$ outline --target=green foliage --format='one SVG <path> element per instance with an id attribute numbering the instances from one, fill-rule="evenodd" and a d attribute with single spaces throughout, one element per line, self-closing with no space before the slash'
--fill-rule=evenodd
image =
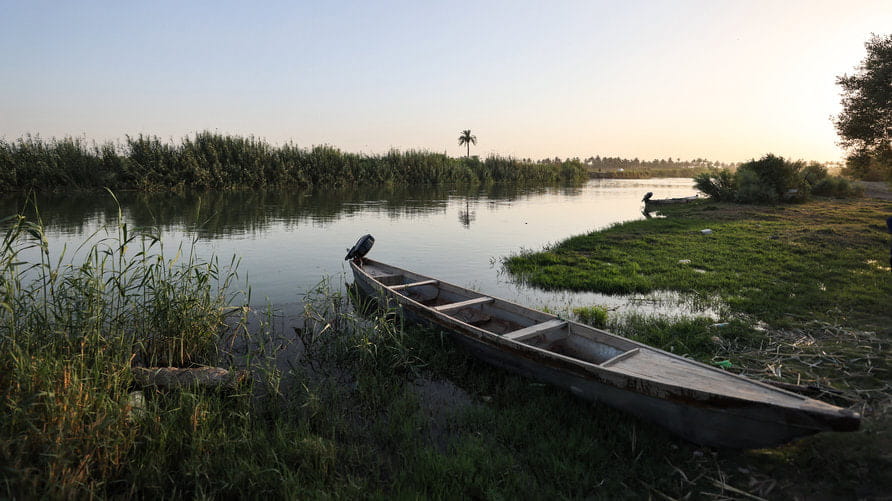
<path id="1" fill-rule="evenodd" d="M 581 307 L 573 308 L 572 312 L 575 314 L 579 321 L 598 328 L 603 328 L 607 325 L 608 313 L 604 307 L 596 306 L 589 306 L 587 307 Z"/>
<path id="2" fill-rule="evenodd" d="M 813 195 L 840 198 L 853 198 L 861 196 L 863 192 L 862 187 L 845 178 L 837 176 L 829 176 L 826 168 L 819 164 L 811 163 L 802 169 L 801 175 Z"/>
<path id="3" fill-rule="evenodd" d="M 718 201 L 732 201 L 735 197 L 737 189 L 737 179 L 731 171 L 727 169 L 719 169 L 701 173 L 694 177 L 695 187 L 710 197 Z"/>
<path id="4" fill-rule="evenodd" d="M 772 154 L 768 154 L 760 159 L 744 163 L 738 169 L 736 174 L 738 189 L 735 200 L 742 203 L 775 203 L 781 200 L 798 201 L 804 201 L 808 195 L 808 187 L 800 173 L 803 166 L 803 162 L 791 162 Z"/>
<path id="5" fill-rule="evenodd" d="M 787 314 L 807 315 L 832 321 L 834 311 L 844 311 L 851 317 L 871 318 L 879 324 L 885 324 L 886 300 L 892 293 L 892 284 L 886 279 L 889 271 L 876 264 L 888 250 L 888 233 L 871 228 L 888 217 L 883 208 L 861 201 L 838 202 L 823 200 L 799 207 L 753 208 L 738 206 L 719 208 L 713 205 L 663 208 L 668 213 L 693 212 L 690 216 L 629 222 L 606 230 L 573 237 L 545 251 L 514 256 L 504 260 L 507 270 L 528 283 L 549 289 L 564 289 L 610 293 L 643 293 L 665 289 L 707 297 L 718 294 L 722 303 L 736 312 L 754 315 L 767 321 L 782 321 Z M 702 228 L 712 228 L 710 236 L 699 233 Z M 679 264 L 679 260 L 690 260 L 689 264 Z"/>
<path id="6" fill-rule="evenodd" d="M 854 178 L 869 181 L 885 181 L 892 182 L 892 145 L 885 146 L 880 145 L 870 152 L 864 151 L 851 153 L 846 159 L 846 163 L 843 173 Z"/>
<path id="7" fill-rule="evenodd" d="M 853 198 L 863 195 L 863 188 L 855 184 L 848 179 L 836 176 L 829 176 L 815 183 L 811 191 L 813 195 L 824 196 L 839 198 Z"/>
<path id="8" fill-rule="evenodd" d="M 883 179 L 892 180 L 892 146 L 889 141 L 892 130 L 892 87 L 889 83 L 892 79 L 892 35 L 873 35 L 865 44 L 867 54 L 854 75 L 844 75 L 837 78 L 837 84 L 842 87 L 842 101 L 843 111 L 836 117 L 835 124 L 841 139 L 841 145 L 851 152 L 847 164 L 847 174 L 864 179 L 877 180 Z"/>
<path id="9" fill-rule="evenodd" d="M 809 186 L 813 187 L 821 181 L 828 177 L 828 172 L 825 166 L 818 163 L 812 162 L 801 169 L 800 174 L 802 178 Z"/>
<path id="10" fill-rule="evenodd" d="M 695 186 L 716 201 L 731 201 L 748 204 L 773 204 L 781 202 L 805 202 L 816 188 L 815 194 L 840 197 L 858 197 L 861 191 L 851 183 L 841 178 L 829 177 L 825 167 L 816 163 L 805 165 L 802 161 L 792 162 L 771 154 L 759 159 L 744 163 L 733 173 L 726 169 L 700 174 L 694 178 Z"/>
<path id="11" fill-rule="evenodd" d="M 476 158 L 453 158 L 433 152 L 392 150 L 382 156 L 347 153 L 328 145 L 300 148 L 292 144 L 276 147 L 253 137 L 226 136 L 209 132 L 200 132 L 176 145 L 161 142 L 160 138 L 147 136 L 127 137 L 123 145 L 87 145 L 80 139 L 45 140 L 29 136 L 12 143 L 0 140 L 0 190 L 26 189 L 47 190 L 79 188 L 98 189 L 105 187 L 149 190 L 174 188 L 225 189 L 272 187 L 316 187 L 339 188 L 363 184 L 430 185 L 449 183 L 480 183 L 494 181 L 512 181 L 526 183 L 578 182 L 586 177 L 585 168 L 578 162 L 569 161 L 552 164 L 538 164 L 505 157 L 491 156 L 482 161 Z"/>
<path id="12" fill-rule="evenodd" d="M 137 364 L 188 365 L 218 363 L 216 343 L 223 324 L 224 307 L 231 299 L 225 291 L 235 271 L 179 253 L 172 259 L 166 259 L 158 236 L 131 232 L 126 223 L 108 229 L 112 235 L 87 247 L 82 264 L 63 265 L 64 255 L 52 258 L 41 224 L 16 215 L 2 220 L 4 235 L 0 255 L 0 389 L 5 396 L 0 405 L 0 459 L 5 466 L 0 491 L 7 496 L 70 498 L 117 492 L 109 483 L 126 477 L 139 443 L 155 439 L 133 424 L 130 365 Z"/>

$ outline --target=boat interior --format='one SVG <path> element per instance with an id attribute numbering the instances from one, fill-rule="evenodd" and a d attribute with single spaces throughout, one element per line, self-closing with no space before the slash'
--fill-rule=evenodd
<path id="1" fill-rule="evenodd" d="M 371 260 L 364 260 L 361 268 L 364 273 L 394 293 L 410 299 L 456 322 L 456 326 L 472 327 L 511 342 L 523 344 L 632 376 L 711 394 L 717 393 L 749 400 L 770 401 L 787 405 L 798 405 L 805 397 L 742 378 L 688 359 L 651 349 L 605 331 L 576 322 L 570 322 L 553 315 L 487 296 L 472 290 L 436 280 Z"/>
<path id="2" fill-rule="evenodd" d="M 366 265 L 363 269 L 385 287 L 433 310 L 463 323 L 513 341 L 537 347 L 555 353 L 605 367 L 634 356 L 640 351 L 636 344 L 597 329 L 560 319 L 548 314 L 527 308 L 446 283 L 402 271 Z"/>

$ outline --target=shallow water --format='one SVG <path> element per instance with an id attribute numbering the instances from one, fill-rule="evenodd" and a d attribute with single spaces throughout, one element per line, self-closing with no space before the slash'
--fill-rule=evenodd
<path id="1" fill-rule="evenodd" d="M 576 234 L 601 229 L 620 222 L 643 218 L 641 197 L 650 190 L 656 199 L 689 196 L 696 193 L 689 178 L 635 180 L 592 180 L 580 187 L 528 188 L 500 185 L 469 189 L 452 187 L 364 188 L 332 191 L 255 191 L 231 193 L 174 194 L 117 193 L 122 212 L 130 228 L 158 228 L 165 243 L 166 253 L 172 254 L 180 243 L 204 256 L 217 255 L 224 262 L 234 255 L 241 257 L 240 276 L 250 281 L 253 305 L 269 304 L 287 314 L 295 309 L 302 296 L 326 277 L 337 288 L 352 280 L 343 255 L 359 237 L 369 232 L 377 239 L 369 257 L 532 307 L 563 311 L 572 306 L 602 305 L 618 312 L 673 315 L 714 314 L 707 306 L 695 305 L 669 292 L 627 298 L 588 293 L 546 292 L 517 283 L 501 269 L 501 258 L 526 250 L 537 250 Z M 78 261 L 76 249 L 88 236 L 117 220 L 118 206 L 109 194 L 69 195 L 39 195 L 37 202 L 55 256 L 67 245 L 65 260 Z M 0 203 L 0 216 L 19 212 L 24 204 L 22 198 L 6 197 Z"/>

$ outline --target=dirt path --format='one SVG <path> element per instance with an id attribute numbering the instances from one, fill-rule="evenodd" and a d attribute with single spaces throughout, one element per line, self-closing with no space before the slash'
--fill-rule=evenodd
<path id="1" fill-rule="evenodd" d="M 892 200 L 892 192 L 888 183 L 882 182 L 872 182 L 860 181 L 859 183 L 864 189 L 864 197 L 886 200 Z"/>

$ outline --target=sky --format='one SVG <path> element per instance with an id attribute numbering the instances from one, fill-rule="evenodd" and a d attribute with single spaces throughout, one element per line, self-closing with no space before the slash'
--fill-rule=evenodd
<path id="1" fill-rule="evenodd" d="M 104 143 L 143 133 L 174 141 L 203 130 L 262 138 L 273 144 L 330 145 L 352 152 L 382 153 L 392 148 L 464 154 L 457 137 L 467 128 L 479 139 L 471 154 L 525 158 L 610 156 L 744 161 L 771 153 L 793 159 L 833 161 L 843 158 L 831 117 L 841 110 L 836 76 L 853 72 L 866 55 L 864 45 L 871 33 L 892 33 L 892 0 L 876 0 L 534 1 L 435 2 L 431 1 L 275 1 L 253 2 L 159 0 L 154 2 L 0 0 L 0 138 L 10 141 L 31 133 L 45 138 L 77 136 Z"/>

